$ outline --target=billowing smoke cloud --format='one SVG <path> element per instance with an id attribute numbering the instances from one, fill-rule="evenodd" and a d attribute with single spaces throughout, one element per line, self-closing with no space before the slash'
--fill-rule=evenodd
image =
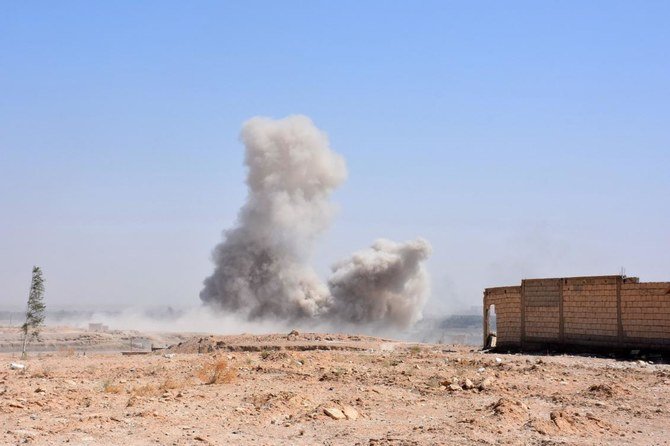
<path id="1" fill-rule="evenodd" d="M 373 244 L 371 248 L 354 253 L 351 258 L 333 265 L 333 274 L 329 280 L 329 287 L 334 299 L 332 313 L 347 322 L 360 323 L 374 322 L 383 326 L 407 327 L 421 318 L 421 311 L 428 293 L 428 278 L 422 262 L 427 259 L 431 251 L 430 245 L 423 238 L 404 243 L 398 243 L 381 238 Z"/>
<path id="2" fill-rule="evenodd" d="M 285 319 L 293 319 L 317 316 L 327 308 L 330 298 L 328 290 L 307 263 L 312 242 L 329 224 L 333 211 L 329 198 L 333 190 L 345 180 L 347 172 L 344 159 L 331 150 L 326 136 L 315 127 L 309 118 L 302 116 L 292 116 L 281 120 L 254 118 L 244 124 L 241 135 L 246 151 L 245 163 L 249 169 L 247 183 L 249 191 L 248 200 L 239 213 L 237 227 L 225 233 L 225 241 L 215 248 L 214 259 L 216 266 L 213 275 L 206 279 L 200 296 L 203 301 L 227 310 L 244 313 L 251 319 L 272 316 Z"/>
<path id="3" fill-rule="evenodd" d="M 376 242 L 372 248 L 355 254 L 352 258 L 335 266 L 329 289 L 318 277 L 308 263 L 314 239 L 329 226 L 334 211 L 329 196 L 346 179 L 347 173 L 343 158 L 331 150 L 327 137 L 306 116 L 292 116 L 279 120 L 253 118 L 244 124 L 240 137 L 246 148 L 245 164 L 248 168 L 248 200 L 239 212 L 237 226 L 225 233 L 225 240 L 214 249 L 215 271 L 205 282 L 199 298 L 214 308 L 243 315 L 250 320 L 258 319 L 329 321 L 340 320 L 357 323 L 377 323 L 405 327 L 418 319 L 427 293 L 427 276 L 420 263 L 428 257 L 430 248 L 424 240 L 400 244 L 384 240 Z"/>

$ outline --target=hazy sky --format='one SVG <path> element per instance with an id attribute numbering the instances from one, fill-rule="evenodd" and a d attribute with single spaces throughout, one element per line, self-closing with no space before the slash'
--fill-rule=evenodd
<path id="1" fill-rule="evenodd" d="M 320 241 L 313 261 L 324 278 L 333 262 L 383 236 L 401 241 L 423 235 L 435 248 L 428 265 L 434 290 L 428 310 L 449 312 L 480 304 L 483 287 L 517 283 L 525 277 L 619 273 L 621 267 L 644 280 L 670 280 L 670 1 L 384 2 L 222 2 L 39 2 L 3 2 L 0 18 L 0 306 L 24 305 L 33 263 L 45 270 L 47 305 L 197 304 L 203 279 L 213 271 L 209 253 L 230 225 L 245 197 L 243 148 L 238 139 L 241 123 L 255 115 L 278 117 L 300 112 L 309 116 L 330 135 L 332 147 L 347 159 L 350 180 L 334 195 L 341 210 L 330 231 Z"/>

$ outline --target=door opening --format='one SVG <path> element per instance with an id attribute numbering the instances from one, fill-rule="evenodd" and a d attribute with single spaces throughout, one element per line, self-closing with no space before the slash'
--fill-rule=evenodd
<path id="1" fill-rule="evenodd" d="M 484 349 L 492 349 L 496 347 L 497 341 L 497 321 L 495 309 L 495 305 L 491 304 L 486 310 L 485 315 L 485 342 Z"/>

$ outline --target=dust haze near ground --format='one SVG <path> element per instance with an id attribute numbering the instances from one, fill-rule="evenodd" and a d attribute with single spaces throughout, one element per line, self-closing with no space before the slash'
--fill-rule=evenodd
<path id="1" fill-rule="evenodd" d="M 324 323 L 336 326 L 339 321 L 375 327 L 405 329 L 419 319 L 429 290 L 427 273 L 421 264 L 430 254 L 430 245 L 423 239 L 401 243 L 380 239 L 369 249 L 358 252 L 348 259 L 336 264 L 326 287 L 309 264 L 314 240 L 330 225 L 334 210 L 330 197 L 333 191 L 345 181 L 347 172 L 344 159 L 330 148 L 327 137 L 305 116 L 297 115 L 278 120 L 256 117 L 243 124 L 241 139 L 245 146 L 245 163 L 248 169 L 248 197 L 238 216 L 237 226 L 223 233 L 225 240 L 214 249 L 215 271 L 205 281 L 199 298 L 215 310 L 239 315 L 248 320 L 271 320 L 292 323 Z"/>

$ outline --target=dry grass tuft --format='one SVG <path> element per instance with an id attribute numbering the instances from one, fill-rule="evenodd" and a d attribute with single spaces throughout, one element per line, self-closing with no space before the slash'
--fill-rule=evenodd
<path id="1" fill-rule="evenodd" d="M 423 353 L 423 349 L 421 346 L 415 345 L 413 345 L 408 348 L 409 352 L 414 355 L 418 355 L 422 353 Z"/>
<path id="2" fill-rule="evenodd" d="M 149 384 L 140 386 L 134 387 L 130 392 L 132 396 L 152 396 L 158 394 L 158 389 L 156 386 Z"/>
<path id="3" fill-rule="evenodd" d="M 116 384 L 115 384 L 110 380 L 108 380 L 103 383 L 103 392 L 108 393 L 117 394 L 121 393 L 123 389 L 120 385 Z"/>
<path id="4" fill-rule="evenodd" d="M 233 369 L 229 367 L 227 361 L 221 358 L 216 360 L 213 362 L 204 364 L 197 373 L 197 377 L 206 384 L 216 384 L 229 383 L 233 381 L 237 378 L 237 372 Z"/>
<path id="5" fill-rule="evenodd" d="M 157 388 L 162 391 L 180 389 L 184 388 L 186 386 L 186 382 L 183 380 L 179 380 L 172 378 L 168 378 Z"/>
<path id="6" fill-rule="evenodd" d="M 70 347 L 66 348 L 67 347 L 62 347 L 58 349 L 58 352 L 59 356 L 66 357 L 74 357 L 76 353 L 74 349 Z"/>
<path id="7" fill-rule="evenodd" d="M 37 370 L 30 375 L 33 378 L 48 378 L 52 376 L 51 370 L 50 368 L 45 366 L 46 367 L 43 367 L 39 370 Z"/>

